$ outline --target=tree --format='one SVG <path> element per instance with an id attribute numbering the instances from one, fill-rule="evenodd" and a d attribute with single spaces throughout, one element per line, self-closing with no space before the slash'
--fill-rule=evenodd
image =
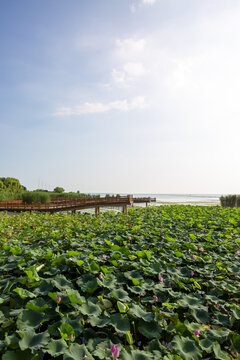
<path id="1" fill-rule="evenodd" d="M 4 191 L 8 192 L 17 193 L 22 192 L 24 189 L 25 188 L 21 185 L 19 180 L 15 178 L 8 177 L 6 178 L 2 177 L 1 179 L 0 177 L 0 191 Z"/>
<path id="2" fill-rule="evenodd" d="M 54 187 L 54 192 L 57 193 L 63 193 L 65 191 L 64 188 L 60 187 L 56 187 L 55 189 Z"/>

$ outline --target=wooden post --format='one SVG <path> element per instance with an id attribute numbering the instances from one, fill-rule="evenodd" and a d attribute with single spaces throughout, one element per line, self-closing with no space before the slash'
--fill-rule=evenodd
<path id="1" fill-rule="evenodd" d="M 129 204 L 133 206 L 133 195 L 128 195 Z"/>
<path id="2" fill-rule="evenodd" d="M 127 214 L 127 205 L 123 205 L 122 212 L 125 214 Z"/>
<path id="3" fill-rule="evenodd" d="M 95 209 L 95 215 L 98 216 L 99 216 L 100 211 L 100 207 L 98 206 L 96 206 Z"/>

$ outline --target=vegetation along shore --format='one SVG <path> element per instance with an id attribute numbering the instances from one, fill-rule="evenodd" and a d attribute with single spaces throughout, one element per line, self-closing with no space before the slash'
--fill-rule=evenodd
<path id="1" fill-rule="evenodd" d="M 240 210 L 236 208 L 209 207 L 174 205 L 168 206 L 129 209 L 129 214 L 106 212 L 97 217 L 90 214 L 58 214 L 22 213 L 12 216 L 5 213 L 0 213 L 0 353 L 3 360 L 14 359 L 55 359 L 62 360 L 91 359 L 118 359 L 122 360 L 159 359 L 238 359 L 240 350 L 240 289 L 239 282 L 240 260 Z"/>

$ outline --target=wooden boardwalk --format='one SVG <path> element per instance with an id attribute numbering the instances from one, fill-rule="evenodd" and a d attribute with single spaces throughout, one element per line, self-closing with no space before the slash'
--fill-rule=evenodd
<path id="1" fill-rule="evenodd" d="M 6 201 L 0 202 L 0 211 L 8 211 L 17 212 L 30 211 L 51 212 L 70 211 L 77 212 L 77 210 L 85 209 L 90 208 L 95 208 L 96 215 L 98 215 L 101 207 L 122 207 L 122 211 L 127 214 L 127 207 L 132 206 L 136 203 L 146 203 L 146 205 L 151 202 L 157 199 L 148 197 L 138 198 L 133 198 L 133 195 L 128 195 L 126 196 L 107 197 L 78 198 L 52 198 L 50 203 L 44 204 L 27 204 L 22 202 L 22 200 Z"/>

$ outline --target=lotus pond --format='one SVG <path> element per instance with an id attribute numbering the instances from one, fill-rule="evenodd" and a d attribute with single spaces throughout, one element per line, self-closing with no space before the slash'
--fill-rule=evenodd
<path id="1" fill-rule="evenodd" d="M 240 209 L 175 205 L 169 206 L 130 209 L 127 215 L 111 212 L 104 213 L 98 217 L 88 214 L 36 214 L 23 213 L 16 215 L 0 214 L 0 353 L 3 360 L 57 359 L 61 360 L 100 359 L 138 360 L 205 359 L 240 359 Z"/>

